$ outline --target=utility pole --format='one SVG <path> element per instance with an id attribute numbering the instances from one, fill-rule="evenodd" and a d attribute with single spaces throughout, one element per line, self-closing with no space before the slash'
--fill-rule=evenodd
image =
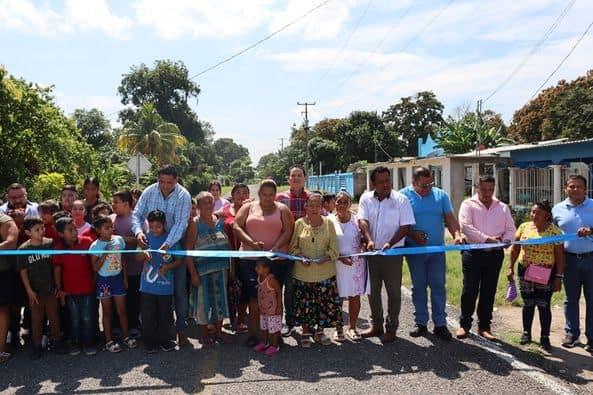
<path id="1" fill-rule="evenodd" d="M 480 140 L 479 131 L 482 124 L 481 114 L 482 106 L 482 99 L 477 100 L 476 115 L 476 120 L 475 124 L 476 134 L 476 154 L 479 158 L 480 154 Z"/>
<path id="2" fill-rule="evenodd" d="M 304 111 L 300 112 L 304 115 L 305 121 L 304 119 L 305 139 L 305 161 L 304 166 L 307 172 L 309 172 L 308 163 L 308 149 L 309 131 L 308 108 L 308 106 L 312 106 L 316 105 L 316 102 L 310 103 L 306 102 L 302 103 L 297 101 L 297 105 L 305 107 Z"/>
<path id="3" fill-rule="evenodd" d="M 286 138 L 281 137 L 283 138 L 279 138 L 279 139 L 281 142 L 281 152 L 283 152 L 284 146 L 284 139 Z"/>

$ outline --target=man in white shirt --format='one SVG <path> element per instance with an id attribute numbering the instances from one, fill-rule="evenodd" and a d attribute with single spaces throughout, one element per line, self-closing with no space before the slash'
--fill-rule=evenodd
<path id="1" fill-rule="evenodd" d="M 405 237 L 408 233 L 410 226 L 415 224 L 412 208 L 407 197 L 392 189 L 391 174 L 388 168 L 381 166 L 373 170 L 370 177 L 374 190 L 364 193 L 359 200 L 358 216 L 360 228 L 366 242 L 367 250 L 386 249 L 403 246 Z M 369 303 L 371 311 L 371 328 L 362 333 L 363 337 L 381 336 L 382 343 L 389 343 L 395 340 L 398 327 L 401 302 L 402 256 L 378 256 L 368 256 L 368 262 L 371 292 L 369 296 Z M 384 282 L 388 300 L 388 310 L 386 318 L 383 317 L 383 307 L 380 293 Z"/>

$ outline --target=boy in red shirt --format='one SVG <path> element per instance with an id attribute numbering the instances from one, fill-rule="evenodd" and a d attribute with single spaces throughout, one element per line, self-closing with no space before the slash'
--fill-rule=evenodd
<path id="1" fill-rule="evenodd" d="M 60 283 L 58 285 L 67 302 L 71 332 L 72 343 L 70 354 L 74 356 L 80 354 L 82 347 L 87 355 L 95 355 L 97 351 L 94 347 L 95 321 L 96 311 L 94 274 L 91 263 L 90 255 L 54 255 L 53 263 L 56 267 Z M 64 217 L 57 220 L 55 226 L 60 239 L 56 249 L 87 251 L 92 243 L 90 238 L 77 235 L 77 229 L 71 217 Z"/>
<path id="2" fill-rule="evenodd" d="M 38 212 L 44 223 L 45 228 L 45 232 L 44 237 L 50 238 L 55 242 L 53 243 L 58 243 L 59 237 L 55 229 L 54 222 L 53 214 L 59 211 L 59 206 L 57 202 L 53 200 L 46 200 L 38 205 Z"/>

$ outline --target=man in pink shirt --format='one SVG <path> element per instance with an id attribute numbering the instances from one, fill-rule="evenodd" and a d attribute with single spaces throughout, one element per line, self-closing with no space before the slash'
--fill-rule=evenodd
<path id="1" fill-rule="evenodd" d="M 463 288 L 461 299 L 461 306 L 460 327 L 457 332 L 457 338 L 461 339 L 466 338 L 470 329 L 477 299 L 479 294 L 477 311 L 478 319 L 478 333 L 487 340 L 494 340 L 495 338 L 491 331 L 492 312 L 499 274 L 504 257 L 504 248 L 485 249 L 462 251 Z M 496 243 L 513 240 L 516 229 L 509 207 L 494 197 L 495 183 L 494 177 L 488 175 L 480 177 L 476 195 L 464 201 L 459 209 L 459 221 L 462 232 L 469 243 Z"/>

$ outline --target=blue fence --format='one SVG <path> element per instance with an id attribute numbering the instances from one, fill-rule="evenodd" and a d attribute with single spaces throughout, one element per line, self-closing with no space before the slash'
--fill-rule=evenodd
<path id="1" fill-rule="evenodd" d="M 353 173 L 333 173 L 335 174 L 330 174 L 318 176 L 309 176 L 307 182 L 307 190 L 317 190 L 328 193 L 336 193 L 343 189 L 347 191 L 352 196 L 354 196 L 354 178 Z"/>

